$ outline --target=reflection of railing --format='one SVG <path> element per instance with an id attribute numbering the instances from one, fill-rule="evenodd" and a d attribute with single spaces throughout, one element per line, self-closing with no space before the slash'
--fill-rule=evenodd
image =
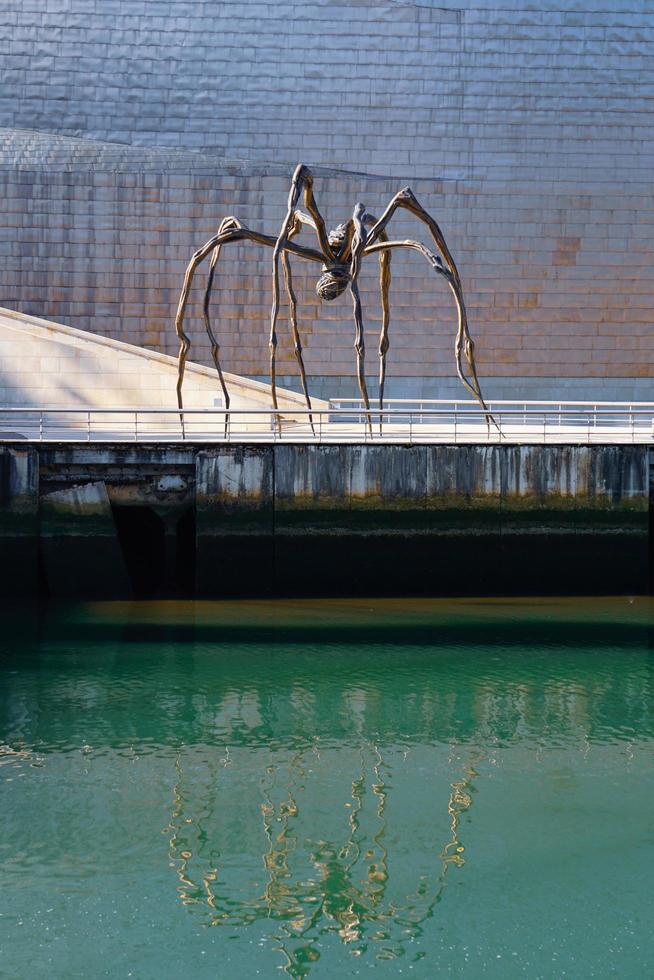
<path id="1" fill-rule="evenodd" d="M 0 441 L 80 442 L 125 441 L 140 443 L 164 442 L 233 443 L 359 443 L 363 442 L 413 444 L 440 443 L 650 443 L 653 437 L 654 403 L 490 401 L 486 412 L 473 402 L 389 400 L 384 410 L 365 410 L 358 399 L 332 400 L 329 409 L 215 409 L 39 408 L 0 407 Z"/>

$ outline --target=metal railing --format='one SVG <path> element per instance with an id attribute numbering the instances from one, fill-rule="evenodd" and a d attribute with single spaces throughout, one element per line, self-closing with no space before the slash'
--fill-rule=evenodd
<path id="1" fill-rule="evenodd" d="M 493 401 L 484 413 L 475 402 L 391 400 L 383 410 L 364 410 L 357 399 L 330 402 L 330 409 L 200 409 L 54 408 L 0 407 L 0 441 L 165 443 L 172 442 L 209 443 L 385 443 L 408 444 L 445 443 L 651 443 L 653 430 L 654 403 Z"/>

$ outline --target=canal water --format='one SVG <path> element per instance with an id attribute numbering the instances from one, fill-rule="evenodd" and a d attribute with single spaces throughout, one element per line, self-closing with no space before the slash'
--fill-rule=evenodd
<path id="1" fill-rule="evenodd" d="M 651 906 L 654 859 L 654 676 L 651 644 L 654 608 L 648 599 L 594 600 L 388 600 L 201 603 L 114 603 L 5 610 L 0 668 L 0 976 L 14 978 L 167 978 L 346 977 L 634 977 L 651 976 L 654 959 Z"/>

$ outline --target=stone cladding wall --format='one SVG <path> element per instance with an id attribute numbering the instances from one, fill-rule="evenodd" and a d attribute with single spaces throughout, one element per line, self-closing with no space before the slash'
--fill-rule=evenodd
<path id="1" fill-rule="evenodd" d="M 290 173 L 299 160 L 320 169 L 315 193 L 330 227 L 348 217 L 357 199 L 378 212 L 396 189 L 408 182 L 442 226 L 463 278 L 481 371 L 494 395 L 647 397 L 654 368 L 652 245 L 654 206 L 651 180 L 654 10 L 650 0 L 446 0 L 418 2 L 216 3 L 181 0 L 6 0 L 0 11 L 0 28 L 11 41 L 0 58 L 0 182 L 3 198 L 0 250 L 0 304 L 173 353 L 175 346 L 172 319 L 186 260 L 226 213 L 275 234 L 283 217 Z M 454 311 L 446 291 L 413 256 L 393 259 L 390 393 L 411 395 L 459 394 L 453 367 Z M 226 369 L 265 377 L 270 296 L 268 250 L 246 245 L 225 252 L 215 300 Z M 310 276 L 299 278 L 307 367 L 323 394 L 354 393 L 351 310 L 347 299 L 319 306 Z M 376 371 L 374 338 L 380 315 L 373 261 L 363 275 L 370 372 Z M 207 360 L 208 346 L 197 314 L 192 322 L 194 358 Z M 288 343 L 279 354 L 284 382 L 297 373 Z M 393 234 L 426 237 L 416 222 L 397 219 Z"/>

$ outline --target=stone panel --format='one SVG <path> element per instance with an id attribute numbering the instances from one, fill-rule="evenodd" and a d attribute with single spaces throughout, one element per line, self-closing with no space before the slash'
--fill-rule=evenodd
<path id="1" fill-rule="evenodd" d="M 273 452 L 271 447 L 255 448 L 243 446 L 228 446 L 197 453 L 196 461 L 196 587 L 199 595 L 215 595 L 266 594 L 273 590 L 274 568 Z"/>

